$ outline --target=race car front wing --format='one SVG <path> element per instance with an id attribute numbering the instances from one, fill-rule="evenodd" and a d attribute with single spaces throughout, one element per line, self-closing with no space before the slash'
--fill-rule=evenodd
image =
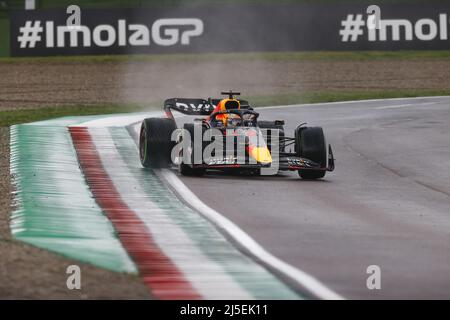
<path id="1" fill-rule="evenodd" d="M 239 158 L 234 156 L 220 157 L 213 157 L 204 160 L 204 163 L 200 164 L 193 164 L 192 168 L 203 168 L 218 169 L 229 168 L 252 169 L 276 167 L 281 171 L 310 170 L 320 170 L 333 171 L 335 167 L 334 162 L 335 160 L 331 146 L 328 146 L 328 165 L 325 167 L 309 159 L 297 156 L 291 153 L 280 153 L 278 162 L 274 156 L 275 160 L 268 164 L 258 163 L 250 163 L 248 157 L 244 158 Z"/>

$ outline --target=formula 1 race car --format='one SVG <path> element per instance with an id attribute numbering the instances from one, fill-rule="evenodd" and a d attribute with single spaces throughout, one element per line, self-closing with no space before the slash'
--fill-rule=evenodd
<path id="1" fill-rule="evenodd" d="M 167 118 L 147 118 L 142 121 L 139 140 L 140 159 L 143 166 L 156 168 L 169 167 L 175 164 L 182 175 L 201 175 L 208 171 L 215 170 L 252 174 L 275 174 L 280 170 L 297 171 L 302 179 L 315 179 L 324 178 L 326 171 L 334 171 L 334 159 L 331 146 L 326 144 L 325 136 L 321 127 L 308 127 L 304 124 L 297 125 L 293 137 L 284 136 L 284 120 L 264 121 L 258 119 L 259 115 L 245 100 L 240 100 L 233 98 L 240 93 L 230 91 L 221 93 L 229 96 L 225 99 L 197 99 L 177 98 L 167 99 L 163 105 Z M 172 110 L 188 115 L 205 117 L 195 119 L 193 123 L 184 123 L 181 129 L 177 127 Z"/>

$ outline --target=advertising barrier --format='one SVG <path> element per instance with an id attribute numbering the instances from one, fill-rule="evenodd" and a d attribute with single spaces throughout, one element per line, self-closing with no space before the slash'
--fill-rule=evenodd
<path id="1" fill-rule="evenodd" d="M 308 4 L 272 5 L 211 6 L 141 9 L 80 9 L 79 25 L 72 25 L 73 18 L 65 9 L 51 10 L 20 10 L 11 12 L 10 44 L 12 56 L 39 56 L 62 55 L 108 54 L 184 53 L 292 51 L 307 50 L 435 50 L 450 49 L 450 4 L 422 5 L 417 4 L 381 5 L 378 16 L 369 16 L 366 5 Z"/>

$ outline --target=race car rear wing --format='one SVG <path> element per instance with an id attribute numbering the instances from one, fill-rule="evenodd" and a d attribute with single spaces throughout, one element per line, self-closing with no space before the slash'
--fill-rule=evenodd
<path id="1" fill-rule="evenodd" d="M 187 115 L 202 116 L 206 116 L 210 115 L 221 99 L 207 99 L 209 100 L 202 99 L 180 98 L 173 98 L 165 100 L 164 105 L 164 110 L 168 118 L 173 118 L 172 110 L 180 112 Z M 244 100 L 238 100 L 240 103 L 242 109 L 252 109 L 249 105 L 248 101 Z"/>

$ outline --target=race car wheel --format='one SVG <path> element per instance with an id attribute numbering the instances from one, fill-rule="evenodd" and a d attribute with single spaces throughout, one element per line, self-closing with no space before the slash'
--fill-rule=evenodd
<path id="1" fill-rule="evenodd" d="M 327 154 L 325 137 L 321 127 L 298 127 L 295 132 L 295 150 L 298 156 L 311 160 L 319 164 L 325 168 L 327 165 Z M 298 170 L 299 176 L 303 179 L 319 179 L 324 177 L 326 173 L 326 170 Z"/>
<path id="2" fill-rule="evenodd" d="M 285 146 L 284 136 L 285 137 L 284 129 L 283 125 L 277 124 L 275 124 L 275 121 L 258 121 L 258 127 L 262 129 L 278 129 L 279 131 L 279 152 L 284 152 Z M 271 145 L 269 143 L 268 147 L 271 152 Z M 265 137 L 266 141 L 268 140 L 266 136 Z"/>
<path id="3" fill-rule="evenodd" d="M 179 171 L 182 175 L 189 176 L 200 176 L 204 174 L 206 169 L 202 168 L 194 168 L 190 165 L 183 162 L 184 157 L 182 152 L 186 152 L 190 153 L 186 156 L 191 158 L 191 164 L 195 163 L 194 162 L 194 133 L 195 129 L 194 124 L 190 123 L 185 123 L 183 128 L 188 132 L 189 132 L 190 138 L 190 148 L 187 149 L 189 150 L 184 150 L 187 148 L 183 148 L 181 152 L 180 157 Z M 183 134 L 181 138 L 182 140 L 183 138 Z M 203 129 L 202 132 L 203 134 Z"/>
<path id="4" fill-rule="evenodd" d="M 145 167 L 151 167 L 155 168 L 168 167 L 171 162 L 171 153 L 172 149 L 175 145 L 175 141 L 171 141 L 171 136 L 176 127 L 175 121 L 171 119 L 159 118 L 148 118 L 143 120 L 140 131 L 139 148 L 141 164 Z"/>

